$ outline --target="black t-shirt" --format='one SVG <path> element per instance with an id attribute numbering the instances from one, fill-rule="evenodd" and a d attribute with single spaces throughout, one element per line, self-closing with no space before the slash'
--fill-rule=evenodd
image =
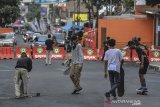
<path id="1" fill-rule="evenodd" d="M 53 46 L 54 42 L 52 39 L 48 39 L 45 41 L 46 47 L 47 45 L 46 50 L 53 50 Z"/>
<path id="2" fill-rule="evenodd" d="M 149 63 L 148 57 L 146 53 L 139 47 L 135 49 L 137 50 L 136 51 L 138 55 L 138 57 L 140 61 L 141 62 L 142 62 L 141 59 L 143 55 L 144 59 L 144 63 Z"/>
<path id="3" fill-rule="evenodd" d="M 17 63 L 15 68 L 23 68 L 28 70 L 29 73 L 32 69 L 32 60 L 30 58 L 26 57 L 25 57 L 23 58 L 18 59 Z"/>

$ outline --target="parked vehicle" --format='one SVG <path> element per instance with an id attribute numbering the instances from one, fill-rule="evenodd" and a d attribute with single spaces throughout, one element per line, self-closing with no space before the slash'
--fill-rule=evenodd
<path id="1" fill-rule="evenodd" d="M 40 35 L 36 37 L 33 41 L 32 46 L 45 46 L 45 41 L 47 40 L 48 36 L 49 35 Z"/>
<path id="2" fill-rule="evenodd" d="M 55 38 L 57 43 L 55 44 L 60 47 L 64 47 L 65 43 L 65 37 L 64 33 L 54 33 L 53 36 L 53 38 Z"/>
<path id="3" fill-rule="evenodd" d="M 15 37 L 15 33 L 2 33 L 4 34 L 0 34 L 0 46 L 12 46 L 17 45 L 17 41 Z"/>

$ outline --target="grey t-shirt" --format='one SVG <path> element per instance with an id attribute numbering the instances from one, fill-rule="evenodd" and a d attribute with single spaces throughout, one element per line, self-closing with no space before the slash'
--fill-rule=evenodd
<path id="1" fill-rule="evenodd" d="M 72 52 L 72 62 L 75 64 L 79 64 L 83 63 L 83 61 L 84 57 L 82 48 L 81 44 L 77 44 L 76 47 Z"/>
<path id="2" fill-rule="evenodd" d="M 121 51 L 118 49 L 109 49 L 109 50 L 105 52 L 105 55 L 104 60 L 107 60 L 108 62 L 108 69 L 107 67 L 108 71 L 110 70 L 118 72 L 120 72 L 120 64 L 122 57 Z"/>

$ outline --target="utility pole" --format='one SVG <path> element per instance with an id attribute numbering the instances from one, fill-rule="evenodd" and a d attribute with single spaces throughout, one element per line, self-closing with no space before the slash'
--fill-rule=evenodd
<path id="1" fill-rule="evenodd" d="M 96 15 L 96 25 L 97 29 L 96 34 L 96 46 L 98 49 L 98 25 L 99 13 L 99 0 L 97 0 L 96 7 L 97 10 Z"/>

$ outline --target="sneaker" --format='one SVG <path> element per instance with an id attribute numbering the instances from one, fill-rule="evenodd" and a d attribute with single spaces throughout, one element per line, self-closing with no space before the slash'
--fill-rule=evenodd
<path id="1" fill-rule="evenodd" d="M 142 91 L 144 89 L 142 87 L 138 89 L 135 90 L 139 91 Z"/>
<path id="2" fill-rule="evenodd" d="M 143 91 L 149 92 L 148 91 L 148 90 L 145 86 L 143 89 Z"/>
<path id="3" fill-rule="evenodd" d="M 79 94 L 79 92 L 84 88 L 81 87 L 76 89 L 71 93 L 74 94 Z"/>
<path id="4" fill-rule="evenodd" d="M 71 93 L 74 94 L 79 94 L 77 90 L 76 89 Z"/>

